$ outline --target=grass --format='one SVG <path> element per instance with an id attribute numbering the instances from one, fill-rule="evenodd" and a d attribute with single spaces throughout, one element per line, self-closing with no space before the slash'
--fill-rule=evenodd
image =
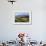
<path id="1" fill-rule="evenodd" d="M 16 17 L 15 18 L 15 22 L 29 22 L 29 16 L 18 16 Z"/>

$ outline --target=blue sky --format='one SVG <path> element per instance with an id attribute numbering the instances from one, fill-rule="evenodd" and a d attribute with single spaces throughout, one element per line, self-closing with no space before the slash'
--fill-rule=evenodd
<path id="1" fill-rule="evenodd" d="M 19 15 L 29 15 L 29 13 L 27 12 L 16 12 L 16 16 Z"/>

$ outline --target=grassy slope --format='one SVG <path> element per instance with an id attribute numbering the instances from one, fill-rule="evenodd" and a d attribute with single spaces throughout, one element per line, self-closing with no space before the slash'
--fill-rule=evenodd
<path id="1" fill-rule="evenodd" d="M 29 22 L 29 17 L 25 17 L 21 18 L 22 17 L 16 17 L 15 22 Z"/>

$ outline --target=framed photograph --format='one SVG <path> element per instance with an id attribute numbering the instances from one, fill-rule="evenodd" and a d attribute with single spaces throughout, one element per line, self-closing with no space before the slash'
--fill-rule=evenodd
<path id="1" fill-rule="evenodd" d="M 31 12 L 26 12 L 28 11 L 24 12 L 26 11 L 18 11 L 20 12 L 15 12 L 15 14 L 13 20 L 13 24 L 21 24 L 19 25 L 24 24 L 32 24 L 32 16 Z"/>

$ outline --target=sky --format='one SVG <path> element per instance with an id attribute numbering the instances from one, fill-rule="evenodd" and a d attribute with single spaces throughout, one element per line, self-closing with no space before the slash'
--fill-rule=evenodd
<path id="1" fill-rule="evenodd" d="M 0 39 L 2 41 L 2 40 L 5 40 L 6 41 L 7 40 L 15 39 L 17 37 L 17 34 L 19 34 L 19 32 L 24 32 L 27 33 L 32 36 L 30 36 L 33 40 L 37 40 L 37 41 L 44 40 L 45 41 L 46 40 L 46 9 L 45 9 L 45 4 L 44 3 L 45 1 L 42 1 L 42 0 L 32 0 L 32 3 L 30 2 L 30 0 L 28 0 L 28 1 L 27 0 L 17 0 L 17 2 L 12 5 L 12 4 L 6 1 L 6 0 L 0 0 Z M 32 25 L 14 25 L 14 23 L 12 23 L 13 21 L 12 17 L 14 16 L 16 11 L 20 11 L 21 10 L 21 11 L 24 11 L 25 10 L 25 11 L 30 11 L 32 9 Z M 25 3 L 26 2 L 26 4 Z M 29 6 L 27 7 L 27 6 Z M 24 1 L 25 1 L 25 2 Z M 27 2 L 26 1 L 27 1 Z M 31 4 L 31 5 L 30 4 Z M 25 5 L 26 5 L 26 6 Z M 32 6 L 32 7 L 31 7 Z"/>
<path id="2" fill-rule="evenodd" d="M 17 11 L 16 16 L 19 15 L 23 15 L 21 16 L 25 15 L 29 15 L 29 13 L 27 12 L 18 12 Z"/>

